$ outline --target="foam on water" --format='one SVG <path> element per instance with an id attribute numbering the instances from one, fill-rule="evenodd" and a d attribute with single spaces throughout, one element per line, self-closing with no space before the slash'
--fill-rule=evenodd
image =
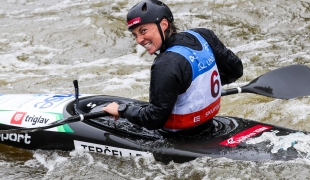
<path id="1" fill-rule="evenodd" d="M 269 142 L 269 146 L 273 146 L 271 151 L 272 153 L 276 153 L 280 150 L 286 150 L 291 147 L 295 148 L 298 152 L 305 153 L 307 158 L 310 154 L 310 135 L 301 132 L 293 133 L 290 134 L 285 136 L 276 136 L 276 134 L 272 132 L 264 132 L 260 137 L 249 139 L 251 140 L 246 141 L 247 144 L 256 144 L 262 142 Z"/>
<path id="2" fill-rule="evenodd" d="M 62 164 L 68 160 L 68 158 L 60 156 L 55 152 L 52 154 L 45 154 L 37 152 L 34 153 L 34 158 L 41 164 L 46 168 L 47 168 L 48 172 L 53 171 L 55 167 Z"/>
<path id="3" fill-rule="evenodd" d="M 103 176 L 107 179 L 130 179 L 134 180 L 143 179 L 202 179 L 246 179 L 251 178 L 264 179 L 278 179 L 282 177 L 290 179 L 302 179 L 308 175 L 308 169 L 310 166 L 310 161 L 306 159 L 299 159 L 285 162 L 277 161 L 256 162 L 246 161 L 236 161 L 225 158 L 216 159 L 207 157 L 200 158 L 186 163 L 179 164 L 171 162 L 166 165 L 155 161 L 151 158 L 140 158 L 140 157 L 124 160 L 117 158 L 108 158 L 104 156 L 87 152 L 77 151 L 72 151 L 69 156 L 65 156 L 69 162 L 61 164 L 56 164 L 53 170 L 49 171 L 42 179 L 59 178 L 69 179 L 72 178 L 76 178 L 76 174 L 79 174 L 79 177 L 83 177 L 94 178 Z M 50 159 L 57 158 L 52 156 L 46 156 Z M 58 155 L 58 158 L 62 158 L 65 155 Z M 44 163 L 46 161 L 40 161 Z"/>

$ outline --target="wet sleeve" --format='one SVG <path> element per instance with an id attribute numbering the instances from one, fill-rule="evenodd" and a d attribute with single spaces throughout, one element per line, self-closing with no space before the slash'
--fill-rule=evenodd
<path id="1" fill-rule="evenodd" d="M 214 33 L 214 32 L 208 29 L 205 29 L 201 28 L 199 29 L 195 29 L 195 31 L 199 32 L 206 40 L 209 44 L 210 45 L 215 57 L 217 66 L 218 67 L 221 79 L 222 85 L 229 84 L 235 81 L 243 75 L 243 65 L 241 59 L 234 54 L 231 50 L 226 48 L 226 47 L 219 39 Z"/>
<path id="2" fill-rule="evenodd" d="M 151 130 L 154 129 L 158 129 L 162 128 L 165 124 L 171 113 L 175 103 L 179 94 L 186 91 L 190 84 L 192 74 L 191 67 L 187 60 L 182 56 L 178 54 L 171 52 L 166 52 L 159 55 L 155 60 L 151 68 L 150 88 L 149 103 L 147 106 L 141 107 L 143 106 L 132 105 L 128 106 L 128 107 L 124 113 L 124 117 L 133 123 L 144 127 Z"/>

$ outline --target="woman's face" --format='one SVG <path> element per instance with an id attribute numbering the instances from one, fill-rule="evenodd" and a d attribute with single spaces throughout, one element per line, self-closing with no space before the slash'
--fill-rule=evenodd
<path id="1" fill-rule="evenodd" d="M 157 25 L 154 23 L 148 23 L 140 25 L 139 25 L 132 30 L 132 33 L 135 38 L 136 42 L 142 46 L 147 50 L 149 54 L 153 54 L 158 50 L 159 50 L 162 45 L 162 40 Z M 163 32 L 167 29 L 168 25 L 168 21 L 165 19 L 163 19 L 160 23 Z"/>

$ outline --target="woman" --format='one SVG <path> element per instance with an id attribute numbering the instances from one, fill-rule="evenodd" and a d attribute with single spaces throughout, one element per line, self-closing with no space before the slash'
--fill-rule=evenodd
<path id="1" fill-rule="evenodd" d="M 125 118 L 132 123 L 142 126 L 148 129 L 163 129 L 167 131 L 177 132 L 182 132 L 200 127 L 213 126 L 212 119 L 218 112 L 220 107 L 221 86 L 233 82 L 243 75 L 243 66 L 241 61 L 233 52 L 226 48 L 211 30 L 200 28 L 178 33 L 176 28 L 173 23 L 174 19 L 171 11 L 167 5 L 157 0 L 143 0 L 132 8 L 128 13 L 127 18 L 127 26 L 135 38 L 137 43 L 144 47 L 150 54 L 155 54 L 156 56 L 151 68 L 150 87 L 149 104 L 145 106 L 130 104 L 117 104 L 115 101 L 102 109 L 114 116 L 116 120 L 120 117 Z M 155 53 L 160 50 L 159 54 Z"/>

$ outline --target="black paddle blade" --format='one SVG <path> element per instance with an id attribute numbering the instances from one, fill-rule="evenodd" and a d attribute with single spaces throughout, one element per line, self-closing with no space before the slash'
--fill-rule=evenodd
<path id="1" fill-rule="evenodd" d="M 241 87 L 243 93 L 244 92 L 253 93 L 270 97 L 282 99 L 288 99 L 295 98 L 303 96 L 307 96 L 310 95 L 310 68 L 306 66 L 302 65 L 291 65 L 271 71 L 255 79 L 245 86 Z"/>

